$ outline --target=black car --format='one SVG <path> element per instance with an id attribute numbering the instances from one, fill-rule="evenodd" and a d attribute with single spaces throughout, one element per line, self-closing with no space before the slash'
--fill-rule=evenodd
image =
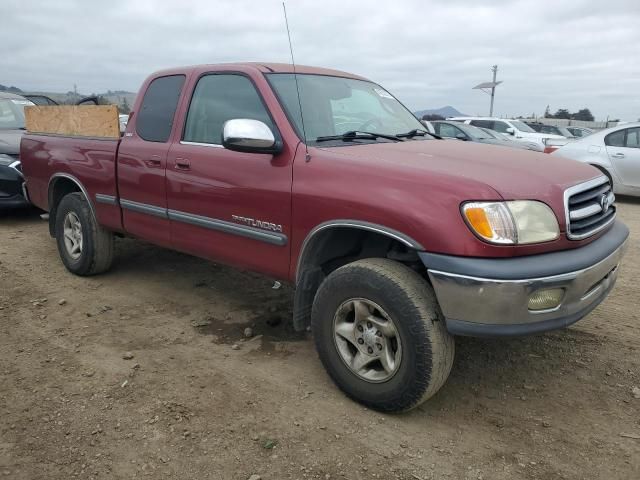
<path id="1" fill-rule="evenodd" d="M 0 91 L 0 209 L 19 207 L 28 205 L 19 157 L 20 141 L 25 129 L 24 107 L 33 104 L 31 101 L 21 96 Z"/>
<path id="2" fill-rule="evenodd" d="M 45 106 L 53 106 L 60 105 L 56 101 L 47 96 L 39 94 L 23 94 L 24 98 L 28 99 L 36 105 Z"/>

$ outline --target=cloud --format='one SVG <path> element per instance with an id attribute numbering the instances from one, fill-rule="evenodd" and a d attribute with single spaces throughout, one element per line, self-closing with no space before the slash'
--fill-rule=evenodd
<path id="1" fill-rule="evenodd" d="M 489 98 L 470 87 L 490 79 L 490 65 L 499 64 L 499 79 L 505 82 L 497 89 L 495 110 L 499 115 L 542 114 L 546 106 L 576 110 L 588 106 L 598 118 L 617 117 L 633 121 L 640 117 L 640 64 L 635 53 L 640 43 L 640 4 L 637 0 L 511 1 L 450 0 L 446 2 L 402 0 L 387 2 L 322 0 L 287 2 L 296 62 L 356 72 L 383 85 L 413 109 L 451 105 L 469 114 L 486 114 Z M 248 60 L 288 62 L 290 58 L 280 1 L 202 0 L 184 2 L 149 0 L 99 2 L 92 0 L 31 0 L 26 10 L 20 0 L 4 0 L 0 42 L 4 52 L 0 59 L 0 82 L 34 90 L 69 91 L 75 83 L 83 93 L 120 89 L 136 90 L 146 76 L 155 70 L 178 65 Z"/>

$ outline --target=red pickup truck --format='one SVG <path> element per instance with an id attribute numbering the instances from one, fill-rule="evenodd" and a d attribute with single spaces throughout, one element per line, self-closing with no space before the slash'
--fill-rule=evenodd
<path id="1" fill-rule="evenodd" d="M 342 71 L 278 64 L 245 63 L 177 68 L 152 74 L 143 84 L 121 140 L 26 134 L 21 143 L 21 159 L 31 202 L 49 212 L 49 233 L 55 237 L 64 266 L 77 275 L 95 275 L 111 267 L 115 237 L 124 235 L 295 283 L 294 323 L 297 330 L 311 327 L 320 359 L 337 385 L 356 400 L 382 411 L 406 411 L 435 394 L 448 378 L 454 356 L 454 335 L 503 336 L 530 334 L 565 327 L 585 316 L 607 296 L 615 281 L 629 230 L 617 219 L 613 193 L 607 177 L 592 166 L 537 153 L 495 146 L 442 141 L 423 130 L 423 126 L 394 96 L 377 84 Z"/>

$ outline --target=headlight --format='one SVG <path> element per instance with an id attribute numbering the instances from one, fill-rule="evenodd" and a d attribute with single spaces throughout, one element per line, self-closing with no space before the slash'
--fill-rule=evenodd
<path id="1" fill-rule="evenodd" d="M 559 238 L 559 226 L 555 215 L 549 206 L 539 201 L 520 200 L 518 201 L 496 202 L 473 202 L 465 203 L 462 207 L 462 213 L 471 230 L 481 238 L 491 243 L 500 244 L 527 244 L 545 242 Z"/>

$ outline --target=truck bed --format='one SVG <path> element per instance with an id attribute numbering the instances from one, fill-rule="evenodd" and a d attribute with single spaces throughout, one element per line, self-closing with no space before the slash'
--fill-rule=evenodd
<path id="1" fill-rule="evenodd" d="M 27 191 L 32 203 L 45 211 L 50 211 L 50 185 L 62 178 L 67 178 L 82 186 L 100 224 L 117 231 L 122 229 L 119 210 L 110 205 L 96 202 L 96 193 L 117 197 L 116 160 L 120 139 L 71 137 L 57 135 L 25 134 L 21 144 L 21 155 L 24 174 L 28 180 Z"/>

